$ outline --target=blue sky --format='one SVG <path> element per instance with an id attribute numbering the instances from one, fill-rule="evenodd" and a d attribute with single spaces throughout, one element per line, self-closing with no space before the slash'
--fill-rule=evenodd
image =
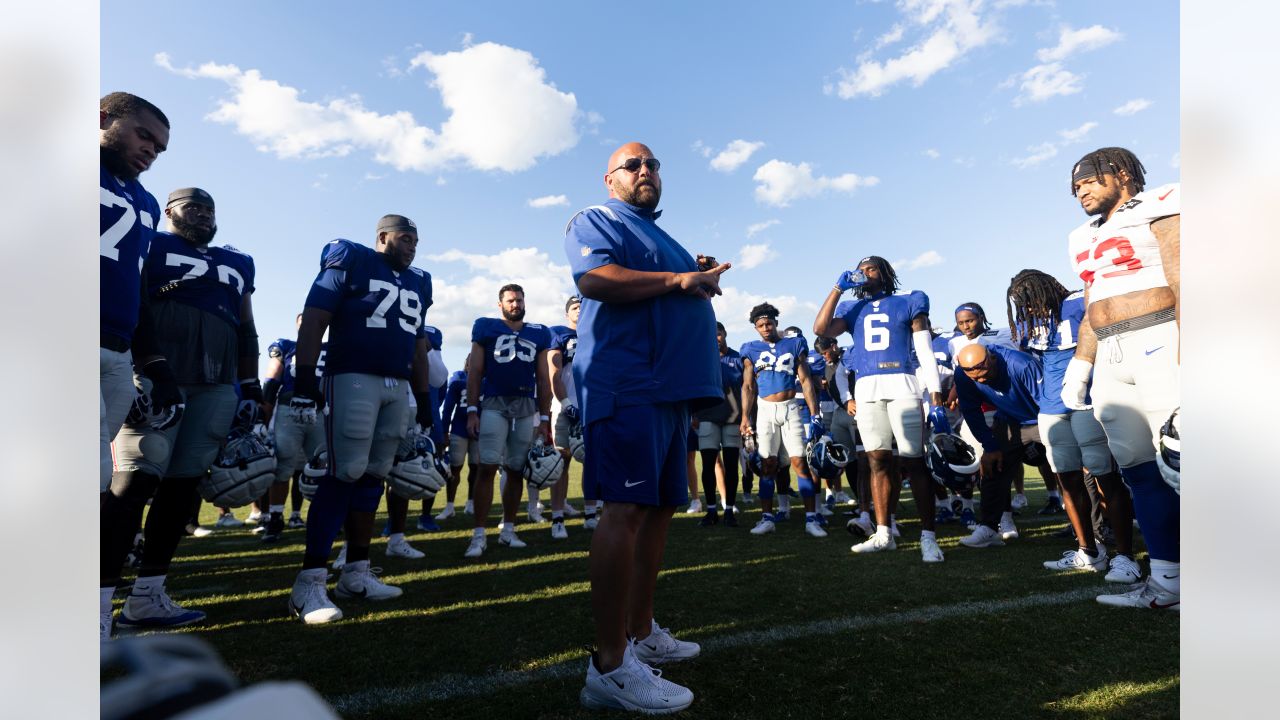
<path id="1" fill-rule="evenodd" d="M 377 3 L 355 10 L 350 3 L 223 3 L 208 5 L 116 1 L 102 4 L 101 91 L 128 90 L 159 104 L 174 125 L 169 150 L 142 179 L 160 201 L 173 188 L 197 184 L 214 194 L 219 208 L 219 239 L 255 256 L 258 272 L 255 311 L 263 340 L 291 335 L 323 243 L 339 236 L 371 244 L 376 218 L 389 211 L 411 216 L 421 228 L 418 264 L 436 279 L 436 302 L 427 319 L 445 332 L 445 358 L 452 370 L 461 367 L 474 317 L 496 314 L 496 288 L 514 280 L 528 289 L 529 320 L 558 324 L 571 283 L 562 247 L 564 224 L 576 210 L 606 199 L 602 179 L 608 154 L 623 141 L 645 141 L 663 162 L 663 226 L 691 250 L 734 261 L 715 306 L 735 345 L 755 337 L 745 317 L 750 306 L 766 298 L 783 309 L 782 323 L 805 328 L 839 272 L 869 253 L 893 260 L 905 287 L 925 291 L 932 298 L 934 325 L 950 327 L 954 305 L 975 299 L 1000 319 L 1007 279 L 1026 266 L 1048 270 L 1072 288 L 1065 234 L 1086 218 L 1067 192 L 1070 166 L 1085 152 L 1104 145 L 1126 145 L 1144 159 L 1150 186 L 1179 180 L 1179 46 L 1177 5 L 1163 2 L 1106 4 L 961 0 L 831 3 L 650 3 L 645 14 L 605 3 Z"/>

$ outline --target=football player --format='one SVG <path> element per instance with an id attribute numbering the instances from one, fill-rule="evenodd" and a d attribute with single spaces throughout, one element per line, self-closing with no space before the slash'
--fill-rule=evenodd
<path id="1" fill-rule="evenodd" d="M 1180 600 L 1180 500 L 1177 489 L 1166 483 L 1154 458 L 1161 428 L 1179 404 L 1180 186 L 1176 182 L 1145 191 L 1145 168 L 1131 151 L 1110 146 L 1089 153 L 1072 167 L 1071 192 L 1091 219 L 1069 234 L 1070 259 L 1085 285 L 1086 318 L 1081 324 L 1075 355 L 1064 372 L 1063 401 L 1069 409 L 1085 409 L 1090 377 L 1094 415 L 1103 424 L 1111 450 L 1132 493 L 1134 510 L 1149 551 L 1152 572 L 1145 583 L 1129 593 L 1099 596 L 1098 601 L 1108 605 L 1178 610 Z"/>
<path id="2" fill-rule="evenodd" d="M 340 620 L 343 612 L 329 599 L 326 586 L 328 560 L 338 531 L 344 528 L 346 557 L 335 590 L 336 597 L 381 600 L 401 596 L 402 589 L 382 583 L 369 568 L 369 548 L 375 513 L 382 497 L 383 485 L 412 417 L 423 426 L 430 425 L 428 355 L 431 349 L 424 325 L 426 311 L 432 304 L 431 275 L 412 265 L 419 239 L 416 225 L 407 217 L 388 213 L 377 222 L 374 249 L 341 238 L 327 244 L 321 253 L 320 270 L 307 296 L 297 343 L 295 389 L 288 408 L 297 423 L 311 423 L 323 416 L 328 460 L 308 513 L 303 564 L 290 593 L 289 609 L 306 624 L 320 624 Z M 322 393 L 315 376 L 322 338 L 327 328 L 329 336 Z M 418 404 L 416 414 L 409 414 L 410 391 Z"/>
<path id="3" fill-rule="evenodd" d="M 155 347 L 149 314 L 139 322 L 146 307 L 142 269 L 160 213 L 157 201 L 137 180 L 168 146 L 170 129 L 167 117 L 150 102 L 129 93 L 113 92 L 100 100 L 100 495 L 106 492 L 112 478 L 111 443 L 120 429 L 137 394 L 133 381 L 135 361 L 139 372 L 152 380 L 152 393 L 148 400 L 158 409 L 167 409 L 171 418 L 182 401 L 171 369 Z M 109 603 L 108 588 L 102 590 Z M 135 326 L 140 332 L 135 338 Z"/>
<path id="4" fill-rule="evenodd" d="M 473 323 L 471 352 L 468 362 L 468 397 L 484 399 L 467 406 L 467 427 L 470 437 L 479 441 L 480 469 L 478 481 L 473 487 L 475 527 L 464 557 L 479 558 L 486 548 L 485 526 L 493 497 L 493 480 L 500 466 L 507 468 L 508 480 L 502 490 L 503 521 L 498 543 L 515 549 L 528 546 L 517 535 L 515 529 L 517 511 L 525 485 L 521 477 L 534 436 L 547 444 L 551 444 L 549 419 L 551 392 L 546 353 L 552 342 L 551 333 L 545 325 L 525 322 L 525 296 L 521 285 L 509 284 L 499 289 L 498 305 L 503 318 L 479 318 Z"/>
<path id="5" fill-rule="evenodd" d="M 1116 555 L 1111 560 L 1107 581 L 1134 583 L 1142 577 L 1132 555 L 1132 507 L 1130 497 L 1112 460 L 1103 428 L 1090 410 L 1069 410 L 1061 400 L 1064 373 L 1072 357 L 1085 311 L 1083 292 L 1071 292 L 1046 272 L 1025 269 L 1013 278 L 1006 294 L 1013 339 L 1043 360 L 1043 379 L 1036 398 L 1039 406 L 1038 424 L 1050 466 L 1058 476 L 1067 501 L 1064 505 L 1080 548 L 1065 552 L 1060 560 L 1044 562 L 1049 570 L 1107 570 L 1107 556 L 1094 545 L 1103 539 L 1095 536 L 1094 526 L 1100 524 L 1093 516 L 1096 507 L 1110 516 L 1116 543 Z"/>
<path id="6" fill-rule="evenodd" d="M 916 372 L 911 369 L 911 352 L 914 348 L 920 364 L 919 372 L 933 405 L 942 405 L 940 377 L 932 347 L 928 296 L 919 290 L 898 294 L 899 281 L 889 262 L 877 255 L 861 259 L 855 270 L 842 273 L 825 300 L 813 327 L 816 334 L 834 338 L 847 331 L 853 338 L 853 364 L 856 374 L 853 394 L 856 403 L 858 431 L 869 459 L 872 491 L 877 523 L 874 535 L 851 550 L 860 553 L 896 549 L 891 522 L 902 483 L 893 467 L 892 447 L 896 441 L 901 469 L 908 475 L 922 525 L 921 549 L 924 562 L 942 562 L 944 558 L 935 536 L 935 499 L 932 480 L 924 464 L 924 421 Z M 842 294 L 853 289 L 856 300 L 840 303 Z"/>
<path id="7" fill-rule="evenodd" d="M 150 499 L 139 575 L 117 621 L 131 628 L 159 628 L 186 625 L 204 620 L 204 612 L 184 609 L 171 600 L 163 588 L 169 566 L 198 495 L 197 484 L 215 461 L 234 419 L 247 429 L 255 423 L 262 392 L 257 376 L 258 342 L 251 306 L 255 272 L 252 258 L 230 247 L 209 245 L 218 230 L 213 197 L 200 188 L 183 188 L 170 193 L 164 213 L 172 232 L 156 232 L 145 259 L 145 272 L 158 349 L 167 360 L 180 387 L 185 409 L 177 422 L 161 429 L 149 421 L 153 416 L 144 396 L 140 397 L 112 445 L 116 467 L 101 518 L 101 575 L 107 626 L 110 621 L 110 598 L 105 591 L 119 583 L 121 569 L 141 521 L 144 506 Z M 148 393 L 153 379 L 139 373 L 134 381 Z M 139 357 L 139 366 L 146 369 L 149 358 Z M 241 399 L 237 402 L 237 377 Z"/>
<path id="8" fill-rule="evenodd" d="M 697 448 L 702 459 L 701 484 L 705 499 L 706 514 L 700 522 L 701 526 L 713 526 L 719 522 L 716 499 L 718 456 L 723 455 L 724 489 L 724 521 L 728 527 L 738 527 L 735 511 L 738 488 L 738 459 L 742 442 L 740 426 L 741 407 L 742 361 L 740 354 L 726 344 L 727 332 L 723 324 L 716 322 L 716 336 L 724 395 L 722 401 L 713 406 L 699 410 L 692 415 L 697 422 Z"/>
<path id="9" fill-rule="evenodd" d="M 463 370 L 453 373 L 449 380 L 442 416 L 448 424 L 447 437 L 452 473 L 447 482 L 445 507 L 435 518 L 437 522 L 454 517 L 456 493 L 460 483 L 464 464 L 468 467 L 468 492 L 464 512 L 469 514 L 473 512 L 472 490 L 479 463 L 479 442 L 471 439 L 466 426 L 468 401 L 467 390 L 468 372 Z"/>
<path id="10" fill-rule="evenodd" d="M 744 434 L 754 434 L 763 463 L 759 491 L 762 507 L 762 518 L 750 532 L 757 535 L 773 532 L 776 528 L 773 512 L 774 474 L 779 470 L 778 453 L 780 446 L 786 448 L 806 513 L 805 532 L 814 537 L 827 537 L 816 509 L 816 486 L 806 460 L 806 441 L 824 436 L 817 396 L 807 362 L 808 346 L 803 336 L 780 337 L 777 328 L 778 309 L 768 302 L 753 307 L 748 317 L 761 339 L 745 343 L 740 350 L 743 366 L 742 402 L 743 416 L 739 430 Z M 747 419 L 754 412 L 757 420 L 754 430 Z M 804 398 L 796 398 L 797 385 Z"/>
<path id="11" fill-rule="evenodd" d="M 552 341 L 546 356 L 552 391 L 561 405 L 555 421 L 554 441 L 564 460 L 562 475 L 552 489 L 552 525 L 551 532 L 553 539 L 564 539 L 568 537 L 563 523 L 570 472 L 569 468 L 573 458 L 570 439 L 571 432 L 577 425 L 577 432 L 581 432 L 579 412 L 571 369 L 577 346 L 577 326 L 581 305 L 581 296 L 574 295 L 566 301 L 565 312 L 567 325 L 551 327 Z M 584 529 L 593 530 L 597 524 L 596 491 L 584 484 L 585 516 Z"/>
<path id="12" fill-rule="evenodd" d="M 819 404 L 822 415 L 822 425 L 831 432 L 835 443 L 844 443 L 834 437 L 835 422 L 842 403 L 838 402 L 837 374 L 843 374 L 844 370 L 840 363 L 843 357 L 843 352 L 834 339 L 818 336 L 814 343 L 815 350 L 811 351 L 808 360 L 812 376 L 817 379 L 819 391 Z M 842 488 L 842 476 L 846 473 L 842 470 L 832 479 L 823 481 L 827 486 L 824 499 L 827 507 L 832 508 L 837 505 L 851 503 L 852 499 Z M 852 459 L 854 448 L 852 444 L 844 444 Z M 852 439 L 842 434 L 847 441 Z"/>

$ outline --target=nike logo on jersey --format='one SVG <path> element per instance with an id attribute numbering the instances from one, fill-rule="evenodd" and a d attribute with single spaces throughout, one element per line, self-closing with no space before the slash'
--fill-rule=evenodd
<path id="1" fill-rule="evenodd" d="M 633 487 L 637 485 L 642 484 L 647 481 L 640 481 L 636 482 L 626 481 L 623 486 L 627 488 Z"/>
<path id="2" fill-rule="evenodd" d="M 1162 201 L 1167 197 L 1173 192 L 1173 189 L 1168 190 L 1164 195 L 1158 196 L 1158 200 Z"/>
<path id="3" fill-rule="evenodd" d="M 1150 355 L 1159 350 L 1163 348 L 1163 346 L 1159 346 L 1159 347 L 1149 350 L 1145 351 L 1145 355 L 1149 356 Z"/>

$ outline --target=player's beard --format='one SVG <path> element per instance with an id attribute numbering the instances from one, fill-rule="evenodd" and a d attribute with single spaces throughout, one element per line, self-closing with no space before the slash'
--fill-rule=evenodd
<path id="1" fill-rule="evenodd" d="M 194 245 L 201 246 L 209 244 L 218 231 L 216 225 L 206 229 L 186 222 L 171 214 L 169 221 L 175 234 L 185 239 Z"/>
<path id="2" fill-rule="evenodd" d="M 661 190 L 659 182 L 651 179 L 647 181 L 645 185 L 640 185 L 638 180 L 620 193 L 618 198 L 631 205 L 651 210 L 657 207 L 660 200 Z"/>
<path id="3" fill-rule="evenodd" d="M 120 152 L 114 147 L 107 145 L 100 145 L 100 162 L 115 176 L 123 180 L 133 180 L 139 175 L 124 159 Z M 109 134 L 106 139 L 110 142 L 111 138 Z"/>
<path id="4" fill-rule="evenodd" d="M 525 310 L 521 308 L 515 311 L 509 311 L 504 308 L 502 311 L 503 316 L 506 321 L 517 322 L 522 321 L 525 316 Z"/>

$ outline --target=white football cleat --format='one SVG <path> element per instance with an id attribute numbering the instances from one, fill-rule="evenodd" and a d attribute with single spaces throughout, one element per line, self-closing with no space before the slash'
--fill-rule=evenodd
<path id="1" fill-rule="evenodd" d="M 690 503 L 685 512 L 687 514 L 702 514 L 704 511 L 700 499 L 695 498 Z"/>
<path id="2" fill-rule="evenodd" d="M 871 553 L 896 549 L 896 542 L 892 535 L 886 536 L 877 533 L 874 533 L 864 542 L 854 545 L 850 549 L 852 553 L 859 554 Z"/>
<path id="3" fill-rule="evenodd" d="M 564 524 L 563 519 L 553 519 L 551 527 L 551 535 L 553 539 L 560 540 L 568 539 L 568 534 Z"/>
<path id="4" fill-rule="evenodd" d="M 597 513 L 585 517 L 583 524 L 584 530 L 595 530 L 599 522 L 599 514 Z"/>
<path id="5" fill-rule="evenodd" d="M 516 534 L 514 527 L 510 526 L 504 526 L 499 536 L 499 544 L 505 546 L 518 549 L 527 547 L 527 543 L 523 542 Z"/>
<path id="6" fill-rule="evenodd" d="M 397 542 L 388 542 L 386 549 L 386 555 L 389 557 L 395 557 L 409 559 L 420 559 L 425 557 L 425 553 L 413 547 L 405 540 L 401 540 Z"/>
<path id="7" fill-rule="evenodd" d="M 220 515 L 218 519 L 215 523 L 215 527 L 220 528 L 237 528 L 245 525 L 244 521 L 237 519 L 232 513 L 228 512 Z"/>
<path id="8" fill-rule="evenodd" d="M 1025 509 L 1029 504 L 1026 496 L 1022 493 L 1016 493 L 1011 500 L 1011 508 L 1014 510 L 1018 510 Z"/>
<path id="9" fill-rule="evenodd" d="M 971 535 L 961 539 L 960 543 L 968 547 L 975 548 L 1004 546 L 1004 542 L 999 533 L 985 525 L 978 524 Z"/>
<path id="10" fill-rule="evenodd" d="M 574 505 L 566 501 L 563 508 L 564 516 L 567 517 L 576 517 L 581 515 L 582 511 L 578 510 Z"/>
<path id="11" fill-rule="evenodd" d="M 750 531 L 751 534 L 756 535 L 761 535 L 775 532 L 776 526 L 772 520 L 767 518 L 762 518 Z"/>
<path id="12" fill-rule="evenodd" d="M 901 535 L 896 519 L 891 519 L 890 532 L 891 536 L 895 539 L 901 537 Z"/>
<path id="13" fill-rule="evenodd" d="M 487 547 L 487 542 L 486 537 L 482 534 L 473 534 L 469 545 L 464 554 L 464 558 L 477 558 L 482 556 Z"/>
<path id="14" fill-rule="evenodd" d="M 296 578 L 290 594 L 289 603 L 290 611 L 306 624 L 323 624 L 339 620 L 343 617 L 342 611 L 330 601 L 326 589 L 326 571 L 322 568 L 313 570 L 302 570 Z"/>
<path id="15" fill-rule="evenodd" d="M 1010 540 L 1019 538 L 1019 532 L 1011 517 L 1002 517 L 998 526 L 998 530 L 1002 540 Z"/>
<path id="16" fill-rule="evenodd" d="M 1136 585 L 1127 593 L 1103 595 L 1097 596 L 1097 601 L 1102 604 L 1117 607 L 1131 607 L 1180 612 L 1180 594 L 1169 591 L 1158 584 L 1152 577 L 1148 577 L 1146 581 Z"/>
<path id="17" fill-rule="evenodd" d="M 464 507 L 464 514 L 473 515 L 474 513 L 473 500 L 467 500 Z"/>
<path id="18" fill-rule="evenodd" d="M 860 517 L 849 520 L 845 528 L 851 533 L 856 535 L 859 534 L 869 537 L 875 534 L 876 530 L 874 522 L 868 517 Z"/>
<path id="19" fill-rule="evenodd" d="M 635 655 L 632 646 L 628 643 L 621 666 L 608 673 L 600 673 L 596 666 L 595 654 L 589 659 L 586 682 L 580 693 L 580 704 L 589 709 L 615 709 L 639 712 L 646 714 L 668 714 L 680 711 L 692 704 L 694 697 L 689 689 L 664 679 L 661 672 L 641 662 Z"/>
<path id="20" fill-rule="evenodd" d="M 835 493 L 835 501 L 837 505 L 853 504 L 853 499 L 843 490 Z"/>
<path id="21" fill-rule="evenodd" d="M 1116 555 L 1110 559 L 1110 569 L 1104 578 L 1107 582 L 1133 584 L 1140 582 L 1142 576 L 1140 566 L 1132 559 L 1123 555 Z"/>
<path id="22" fill-rule="evenodd" d="M 815 511 L 824 516 L 831 516 L 835 513 L 825 505 L 827 504 L 819 502 L 820 503 L 815 503 Z"/>
<path id="23" fill-rule="evenodd" d="M 340 598 L 349 599 L 385 600 L 401 596 L 403 592 L 399 587 L 388 585 L 380 581 L 374 574 L 367 560 L 346 563 L 335 586 L 335 595 Z"/>
<path id="24" fill-rule="evenodd" d="M 212 530 L 204 526 L 193 524 L 187 524 L 185 528 L 185 532 L 190 535 L 197 538 L 207 537 L 212 534 Z"/>
<path id="25" fill-rule="evenodd" d="M 923 561 L 927 563 L 935 563 L 944 561 L 944 556 L 935 538 L 921 538 L 921 549 Z"/>
<path id="26" fill-rule="evenodd" d="M 147 594 L 130 594 L 126 599 L 116 624 L 125 629 L 153 629 L 179 627 L 203 621 L 207 615 L 202 611 L 185 609 L 173 601 L 161 587 L 154 592 Z"/>
<path id="27" fill-rule="evenodd" d="M 1080 570 L 1092 572 L 1103 572 L 1107 567 L 1107 559 L 1105 551 L 1099 550 L 1097 557 L 1091 557 L 1082 549 L 1064 551 L 1061 559 L 1054 561 L 1046 561 L 1042 564 L 1047 569 L 1058 571 L 1065 571 Z"/>
<path id="28" fill-rule="evenodd" d="M 539 524 L 545 521 L 540 509 L 540 503 L 536 503 L 530 502 L 527 508 L 528 518 L 531 524 Z"/>
<path id="29" fill-rule="evenodd" d="M 341 570 L 346 563 L 347 555 L 347 544 L 344 542 L 336 558 L 331 564 L 331 569 L 335 571 Z"/>
<path id="30" fill-rule="evenodd" d="M 817 521 L 809 521 L 805 523 L 805 532 L 809 535 L 816 538 L 823 538 L 828 536 L 828 534 Z"/>
<path id="31" fill-rule="evenodd" d="M 671 635 L 668 629 L 662 628 L 653 620 L 650 634 L 643 639 L 633 641 L 633 648 L 637 658 L 642 662 L 649 665 L 657 665 L 667 662 L 673 662 L 693 658 L 699 655 L 701 646 L 696 643 L 678 640 Z"/>
<path id="32" fill-rule="evenodd" d="M 436 515 L 435 520 L 438 522 L 454 517 L 456 514 L 453 503 L 448 503 L 440 513 Z"/>

